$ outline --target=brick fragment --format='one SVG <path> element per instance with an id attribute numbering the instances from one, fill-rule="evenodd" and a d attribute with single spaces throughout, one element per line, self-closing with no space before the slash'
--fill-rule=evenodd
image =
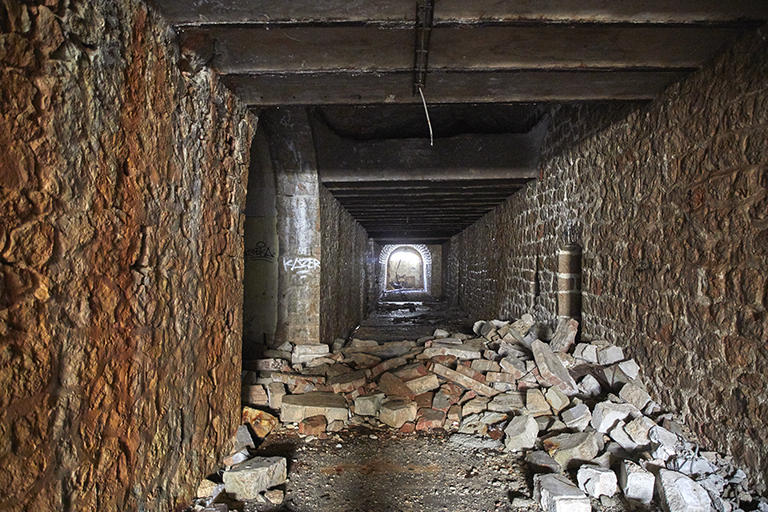
<path id="1" fill-rule="evenodd" d="M 384 372 L 381 376 L 378 382 L 378 389 L 390 397 L 402 397 L 414 400 L 415 394 L 408 386 L 395 376 L 388 372 Z"/>

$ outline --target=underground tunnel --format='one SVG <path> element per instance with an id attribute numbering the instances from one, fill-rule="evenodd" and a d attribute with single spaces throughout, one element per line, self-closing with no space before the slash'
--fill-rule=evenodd
<path id="1" fill-rule="evenodd" d="M 5 0 L 0 6 L 0 387 L 0 510 L 479 511 L 768 511 L 768 38 L 768 4 L 760 0 L 606 3 L 395 0 L 380 2 L 85 0 L 77 2 Z"/>

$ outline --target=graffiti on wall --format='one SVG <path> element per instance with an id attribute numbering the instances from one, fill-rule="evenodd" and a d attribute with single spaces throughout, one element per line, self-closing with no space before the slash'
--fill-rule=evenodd
<path id="1" fill-rule="evenodd" d="M 304 257 L 298 256 L 294 258 L 284 257 L 283 262 L 284 270 L 289 271 L 294 273 L 303 279 L 304 278 L 315 269 L 320 269 L 320 261 L 313 257 Z"/>
<path id="2" fill-rule="evenodd" d="M 268 245 L 264 241 L 259 241 L 254 247 L 245 251 L 245 257 L 246 261 L 265 261 L 270 262 L 274 261 L 275 256 Z"/>

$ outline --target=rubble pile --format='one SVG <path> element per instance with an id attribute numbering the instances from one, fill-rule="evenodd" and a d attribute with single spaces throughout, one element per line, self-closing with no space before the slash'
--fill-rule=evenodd
<path id="1" fill-rule="evenodd" d="M 437 329 L 432 336 L 414 341 L 380 343 L 372 340 L 336 340 L 332 346 L 284 344 L 244 371 L 243 403 L 278 413 L 281 422 L 305 435 L 321 439 L 350 425 L 387 426 L 405 433 L 436 429 L 484 439 L 486 447 L 524 454 L 529 467 L 535 471 L 534 498 L 546 512 L 590 510 L 590 498 L 608 500 L 619 493 L 629 500 L 647 504 L 656 498 L 668 512 L 738 512 L 745 503 L 752 503 L 750 510 L 768 511 L 768 502 L 749 495 L 744 472 L 735 467 L 731 458 L 699 450 L 682 424 L 661 410 L 644 387 L 637 362 L 626 357 L 621 348 L 604 341 L 577 343 L 578 321 L 562 320 L 548 343 L 539 339 L 540 329 L 529 314 L 516 321 L 478 321 L 473 325 L 474 336 Z M 236 445 L 226 461 L 222 488 L 240 498 L 280 503 L 283 496 L 273 489 L 285 481 L 285 459 L 250 457 L 251 444 Z M 279 420 L 263 410 L 245 407 L 243 420 L 258 437 L 265 437 Z"/>

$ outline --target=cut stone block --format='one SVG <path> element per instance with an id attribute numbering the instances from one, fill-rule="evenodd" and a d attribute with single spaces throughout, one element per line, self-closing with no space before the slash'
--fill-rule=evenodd
<path id="1" fill-rule="evenodd" d="M 358 350 L 380 358 L 383 360 L 399 357 L 407 353 L 416 346 L 415 342 L 409 341 L 403 341 L 399 342 L 387 342 L 377 346 Z"/>
<path id="2" fill-rule="evenodd" d="M 285 483 L 287 475 L 286 459 L 282 457 L 257 457 L 241 463 L 224 472 L 223 477 L 226 492 L 233 495 L 237 500 L 254 500 L 261 492 Z"/>
<path id="3" fill-rule="evenodd" d="M 487 397 L 476 397 L 463 405 L 462 410 L 462 416 L 468 416 L 473 414 L 477 414 L 486 410 L 490 399 Z"/>
<path id="4" fill-rule="evenodd" d="M 485 373 L 488 372 L 500 372 L 501 370 L 500 364 L 492 360 L 482 359 L 477 359 L 472 361 L 471 368 L 476 371 Z"/>
<path id="5" fill-rule="evenodd" d="M 558 414 L 564 409 L 570 405 L 570 400 L 559 388 L 553 387 L 549 387 L 545 393 L 545 397 L 551 408 L 554 413 Z"/>
<path id="6" fill-rule="evenodd" d="M 356 389 L 365 385 L 367 381 L 367 375 L 365 370 L 360 370 L 327 379 L 327 385 L 331 386 L 334 393 L 349 393 Z"/>
<path id="7" fill-rule="evenodd" d="M 511 391 L 495 396 L 488 404 L 487 410 L 504 413 L 521 412 L 525 410 L 525 392 Z"/>
<path id="8" fill-rule="evenodd" d="M 641 410 L 651 401 L 651 396 L 642 388 L 632 383 L 628 383 L 623 385 L 619 393 L 619 397 L 630 404 Z"/>
<path id="9" fill-rule="evenodd" d="M 463 359 L 467 360 L 480 359 L 482 356 L 479 350 L 472 346 L 466 345 L 443 345 L 437 343 L 431 347 L 424 350 L 424 355 L 430 358 L 441 355 L 446 356 L 452 356 L 458 359 Z"/>
<path id="10" fill-rule="evenodd" d="M 385 371 L 381 376 L 377 385 L 379 390 L 384 393 L 389 397 L 404 397 L 412 400 L 415 396 L 414 392 L 404 383 L 399 379 L 390 373 Z"/>
<path id="11" fill-rule="evenodd" d="M 405 382 L 405 385 L 411 390 L 414 395 L 420 395 L 429 391 L 436 389 L 440 387 L 440 383 L 436 375 L 430 374 L 425 376 Z"/>
<path id="12" fill-rule="evenodd" d="M 590 363 L 596 364 L 598 363 L 597 352 L 597 346 L 587 343 L 578 343 L 574 349 L 573 356 L 578 359 L 581 359 Z"/>
<path id="13" fill-rule="evenodd" d="M 360 369 L 369 368 L 373 368 L 381 363 L 381 359 L 377 357 L 367 354 L 361 352 L 359 353 L 352 353 L 349 357 L 344 359 L 344 363 L 354 363 L 355 367 Z M 387 370 L 382 370 L 380 373 Z"/>
<path id="14" fill-rule="evenodd" d="M 504 441 L 506 449 L 513 452 L 532 448 L 535 446 L 539 431 L 538 425 L 534 417 L 526 414 L 513 417 L 512 419 L 504 430 L 506 436 Z"/>
<path id="15" fill-rule="evenodd" d="M 243 403 L 258 406 L 267 406 L 269 402 L 267 393 L 263 384 L 244 384 L 242 387 L 242 394 L 241 398 Z"/>
<path id="16" fill-rule="evenodd" d="M 638 447 L 645 447 L 650 445 L 649 430 L 657 425 L 654 421 L 645 416 L 639 416 L 625 425 L 624 429 L 633 441 Z"/>
<path id="17" fill-rule="evenodd" d="M 423 377 L 428 375 L 426 368 L 422 363 L 418 362 L 416 363 L 408 364 L 400 368 L 395 369 L 391 373 L 404 382 L 406 382 Z"/>
<path id="18" fill-rule="evenodd" d="M 539 474 L 534 476 L 534 500 L 539 503 L 543 511 L 548 512 L 591 512 L 591 504 L 589 498 L 577 487 L 572 484 L 565 476 L 557 474 Z"/>
<path id="19" fill-rule="evenodd" d="M 433 334 L 434 339 L 447 338 L 451 335 L 448 331 L 442 329 L 436 329 Z"/>
<path id="20" fill-rule="evenodd" d="M 388 359 L 375 366 L 371 370 L 371 377 L 376 377 L 390 370 L 401 367 L 407 364 L 408 360 L 404 357 L 397 357 L 395 358 Z"/>
<path id="21" fill-rule="evenodd" d="M 543 441 L 546 451 L 564 468 L 569 469 L 590 461 L 598 455 L 600 448 L 598 444 L 596 436 L 593 432 L 581 432 L 572 434 L 568 433 L 548 438 Z"/>
<path id="22" fill-rule="evenodd" d="M 250 458 L 250 452 L 248 448 L 241 448 L 241 449 L 230 454 L 223 458 L 222 462 L 225 467 L 230 467 L 240 463 Z"/>
<path id="23" fill-rule="evenodd" d="M 283 397 L 281 413 L 280 418 L 283 423 L 297 423 L 307 417 L 318 415 L 323 415 L 329 423 L 334 420 L 338 420 L 346 422 L 348 419 L 348 410 L 346 406 L 346 402 L 343 396 L 328 392 L 310 392 L 310 393 L 299 395 L 287 395 Z"/>
<path id="24" fill-rule="evenodd" d="M 655 479 L 654 475 L 637 464 L 628 460 L 623 460 L 620 465 L 619 482 L 621 488 L 624 495 L 629 499 L 637 500 L 643 503 L 650 503 L 653 498 Z"/>
<path id="25" fill-rule="evenodd" d="M 636 449 L 637 445 L 625 429 L 625 421 L 619 421 L 615 426 L 608 431 L 608 435 L 625 450 L 630 453 Z"/>
<path id="26" fill-rule="evenodd" d="M 579 468 L 577 475 L 578 487 L 591 497 L 598 498 L 601 496 L 606 496 L 611 497 L 618 491 L 617 475 L 609 469 L 588 465 L 584 465 Z"/>
<path id="27" fill-rule="evenodd" d="M 552 413 L 550 406 L 543 393 L 540 389 L 528 389 L 526 392 L 526 409 L 529 414 L 535 417 L 548 415 Z"/>
<path id="28" fill-rule="evenodd" d="M 582 403 L 564 411 L 561 414 L 561 418 L 568 428 L 580 431 L 584 431 L 591 421 L 592 417 L 591 413 L 587 405 Z"/>
<path id="29" fill-rule="evenodd" d="M 598 396 L 603 392 L 602 387 L 599 382 L 594 376 L 590 375 L 585 375 L 578 384 L 579 390 L 584 394 L 588 396 Z"/>
<path id="30" fill-rule="evenodd" d="M 416 420 L 417 414 L 417 407 L 416 402 L 406 398 L 398 398 L 387 398 L 381 405 L 379 420 L 383 423 L 393 428 L 400 428 L 407 422 L 412 422 Z"/>
<path id="31" fill-rule="evenodd" d="M 522 378 L 529 372 L 524 361 L 520 359 L 508 356 L 500 360 L 500 365 L 504 372 L 509 373 L 516 381 Z"/>
<path id="32" fill-rule="evenodd" d="M 269 401 L 269 405 L 270 409 L 276 410 L 280 410 L 282 404 L 282 400 L 286 393 L 284 384 L 280 382 L 270 382 L 267 386 L 267 390 Z"/>
<path id="33" fill-rule="evenodd" d="M 476 381 L 484 384 L 486 380 L 484 374 L 475 370 L 470 367 L 463 364 L 456 365 L 456 371 Z"/>
<path id="34" fill-rule="evenodd" d="M 603 366 L 607 366 L 624 360 L 624 356 L 622 348 L 614 345 L 608 345 L 598 350 L 597 356 L 598 358 L 598 363 Z"/>
<path id="35" fill-rule="evenodd" d="M 628 359 L 630 360 L 619 362 L 618 365 L 619 369 L 621 369 L 626 376 L 633 380 L 638 378 L 639 374 L 639 366 L 634 359 Z"/>
<path id="36" fill-rule="evenodd" d="M 260 438 L 264 438 L 278 425 L 278 418 L 266 412 L 248 407 L 243 407 L 242 412 L 242 423 L 250 425 L 255 435 Z"/>
<path id="37" fill-rule="evenodd" d="M 428 369 L 436 374 L 474 391 L 479 395 L 488 396 L 494 396 L 498 394 L 498 391 L 463 374 L 448 368 L 440 364 L 434 363 Z"/>
<path id="38" fill-rule="evenodd" d="M 236 452 L 244 448 L 250 448 L 255 449 L 255 445 L 254 440 L 249 429 L 246 425 L 240 425 L 238 427 L 235 436 L 233 437 L 232 444 L 233 447 L 232 452 Z"/>
<path id="39" fill-rule="evenodd" d="M 562 469 L 560 465 L 549 455 L 543 451 L 535 451 L 528 454 L 525 459 L 533 471 L 537 473 L 559 473 Z"/>
<path id="40" fill-rule="evenodd" d="M 362 416 L 374 416 L 378 414 L 382 403 L 385 397 L 384 393 L 378 393 L 373 395 L 359 396 L 354 399 L 355 409 L 355 414 Z"/>
<path id="41" fill-rule="evenodd" d="M 514 386 L 518 379 L 513 375 L 509 373 L 505 372 L 486 372 L 486 383 L 490 383 L 494 384 L 499 383 L 506 383 Z"/>
<path id="42" fill-rule="evenodd" d="M 326 431 L 327 421 L 325 417 L 319 415 L 306 418 L 299 422 L 299 433 L 304 435 L 319 436 Z"/>
<path id="43" fill-rule="evenodd" d="M 579 324 L 577 320 L 570 318 L 568 319 L 561 319 L 549 344 L 551 348 L 554 352 L 567 352 L 574 343 L 578 332 L 578 328 Z"/>
<path id="44" fill-rule="evenodd" d="M 553 352 L 549 346 L 539 340 L 535 340 L 531 345 L 533 356 L 541 376 L 546 381 L 552 386 L 558 387 L 562 392 L 568 396 L 574 396 L 578 391 L 578 387 L 566 368 Z"/>
<path id="45" fill-rule="evenodd" d="M 631 405 L 625 404 L 617 404 L 607 400 L 595 405 L 592 415 L 591 425 L 599 432 L 606 433 L 618 422 L 624 420 L 635 410 Z"/>
<path id="46" fill-rule="evenodd" d="M 710 512 L 712 503 L 706 490 L 699 484 L 687 476 L 681 473 L 664 469 L 660 469 L 658 477 L 659 495 L 662 506 L 666 512 Z"/>
<path id="47" fill-rule="evenodd" d="M 438 429 L 443 428 L 446 418 L 446 414 L 442 411 L 433 409 L 421 409 L 417 412 L 419 416 L 416 425 L 416 431 Z"/>
<path id="48" fill-rule="evenodd" d="M 324 344 L 304 344 L 302 345 L 295 345 L 293 349 L 291 361 L 292 364 L 305 364 L 316 358 L 324 356 L 330 353 L 328 345 Z"/>

